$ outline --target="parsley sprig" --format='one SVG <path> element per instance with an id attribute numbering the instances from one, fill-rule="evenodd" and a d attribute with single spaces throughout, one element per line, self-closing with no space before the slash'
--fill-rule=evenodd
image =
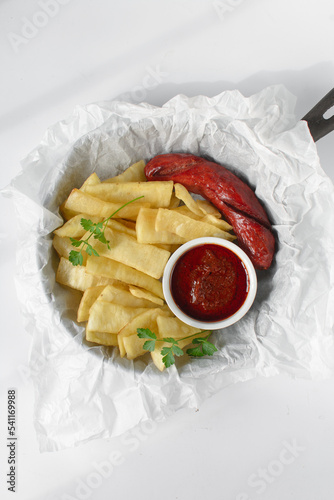
<path id="1" fill-rule="evenodd" d="M 73 247 L 80 248 L 80 251 L 72 250 L 69 254 L 69 261 L 75 266 L 83 264 L 83 250 L 85 250 L 88 255 L 100 256 L 98 253 L 89 242 L 90 238 L 92 237 L 102 243 L 107 245 L 108 249 L 110 249 L 109 241 L 105 238 L 105 230 L 107 226 L 108 221 L 113 217 L 121 210 L 126 206 L 144 197 L 145 196 L 140 196 L 136 198 L 129 201 L 124 204 L 103 221 L 97 223 L 93 223 L 91 219 L 81 218 L 80 223 L 83 228 L 90 233 L 86 239 L 82 240 L 78 240 L 74 238 L 70 237 L 71 243 Z"/>
<path id="2" fill-rule="evenodd" d="M 186 353 L 193 357 L 201 357 L 207 355 L 212 356 L 217 349 L 212 343 L 208 341 L 211 331 L 206 330 L 178 339 L 177 340 L 171 337 L 161 338 L 157 338 L 156 334 L 147 328 L 137 328 L 137 336 L 142 339 L 147 339 L 143 345 L 143 349 L 151 352 L 155 350 L 156 342 L 162 342 L 172 344 L 169 346 L 165 346 L 161 349 L 162 361 L 167 368 L 176 363 L 175 362 L 175 356 L 178 357 L 184 354 L 183 350 L 179 347 L 178 343 L 189 338 L 193 337 L 199 333 L 208 334 L 203 337 L 198 337 L 193 339 L 192 342 L 195 346 L 187 349 Z"/>

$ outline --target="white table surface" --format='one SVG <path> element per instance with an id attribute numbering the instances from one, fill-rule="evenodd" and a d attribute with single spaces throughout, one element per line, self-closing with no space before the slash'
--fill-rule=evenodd
<path id="1" fill-rule="evenodd" d="M 159 106 L 177 93 L 214 95 L 228 89 L 238 89 L 247 96 L 271 84 L 283 83 L 297 98 L 296 117 L 300 118 L 334 86 L 334 5 L 332 0 L 221 0 L 117 1 L 111 0 L 1 0 L 0 6 L 1 46 L 0 138 L 1 148 L 0 188 L 6 186 L 20 170 L 20 162 L 40 141 L 48 126 L 68 116 L 76 105 L 122 97 L 134 102 L 146 101 Z M 23 500 L 124 499 L 198 500 L 206 497 L 215 500 L 322 500 L 333 498 L 334 484 L 334 380 L 318 381 L 292 379 L 286 376 L 258 379 L 229 386 L 194 410 L 180 411 L 165 421 L 150 428 L 139 428 L 122 438 L 94 441 L 76 448 L 52 453 L 39 453 L 33 422 L 34 389 L 26 373 L 30 339 L 24 328 L 13 280 L 15 269 L 15 249 L 18 244 L 12 202 L 1 197 L 1 347 L 0 428 L 0 498 Z M 15 494 L 7 490 L 6 405 L 7 390 L 13 386 L 17 392 L 17 477 Z M 334 133 L 319 141 L 318 150 L 323 170 L 334 180 Z"/>

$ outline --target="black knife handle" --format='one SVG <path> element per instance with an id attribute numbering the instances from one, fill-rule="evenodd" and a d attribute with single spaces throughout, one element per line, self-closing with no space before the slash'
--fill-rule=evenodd
<path id="1" fill-rule="evenodd" d="M 334 88 L 326 94 L 302 119 L 308 123 L 309 130 L 315 142 L 316 141 L 328 134 L 330 132 L 334 130 L 334 115 L 329 118 L 324 118 L 324 113 L 334 106 Z"/>

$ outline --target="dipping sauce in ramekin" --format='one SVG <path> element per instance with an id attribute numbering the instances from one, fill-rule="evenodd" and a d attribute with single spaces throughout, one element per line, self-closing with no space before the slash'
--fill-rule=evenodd
<path id="1" fill-rule="evenodd" d="M 217 329 L 226 327 L 238 321 L 250 308 L 254 300 L 257 287 L 257 282 L 255 270 L 247 255 L 235 244 L 219 238 L 198 238 L 183 245 L 172 255 L 166 266 L 163 278 L 163 289 L 166 301 L 172 312 L 184 322 L 196 327 L 206 329 Z"/>

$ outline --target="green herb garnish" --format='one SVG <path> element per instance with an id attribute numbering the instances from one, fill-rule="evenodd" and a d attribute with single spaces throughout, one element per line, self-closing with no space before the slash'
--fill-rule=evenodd
<path id="1" fill-rule="evenodd" d="M 108 221 L 127 205 L 140 199 L 145 196 L 140 196 L 126 203 L 119 208 L 113 213 L 109 217 L 102 221 L 97 223 L 93 223 L 90 219 L 81 218 L 80 224 L 85 230 L 91 232 L 85 240 L 78 240 L 74 238 L 70 238 L 72 246 L 80 249 L 79 251 L 73 250 L 69 253 L 69 261 L 75 266 L 83 264 L 83 257 L 82 253 L 84 249 L 88 255 L 100 256 L 98 253 L 89 242 L 90 238 L 92 237 L 102 243 L 107 245 L 108 249 L 110 249 L 109 241 L 105 238 L 105 230 L 107 226 Z"/>
<path id="2" fill-rule="evenodd" d="M 168 368 L 175 363 L 175 356 L 181 356 L 185 353 L 178 345 L 179 342 L 199 334 L 208 332 L 207 336 L 194 338 L 192 342 L 196 347 L 187 349 L 186 353 L 193 357 L 201 357 L 205 355 L 211 356 L 218 350 L 213 344 L 208 341 L 209 336 L 211 335 L 211 331 L 205 330 L 176 340 L 176 339 L 170 337 L 164 338 L 157 338 L 156 334 L 149 329 L 139 328 L 138 327 L 137 332 L 138 337 L 142 339 L 148 339 L 143 345 L 143 349 L 151 352 L 155 350 L 156 342 L 162 342 L 171 344 L 171 346 L 164 346 L 161 351 L 162 360 L 167 369 Z"/>

